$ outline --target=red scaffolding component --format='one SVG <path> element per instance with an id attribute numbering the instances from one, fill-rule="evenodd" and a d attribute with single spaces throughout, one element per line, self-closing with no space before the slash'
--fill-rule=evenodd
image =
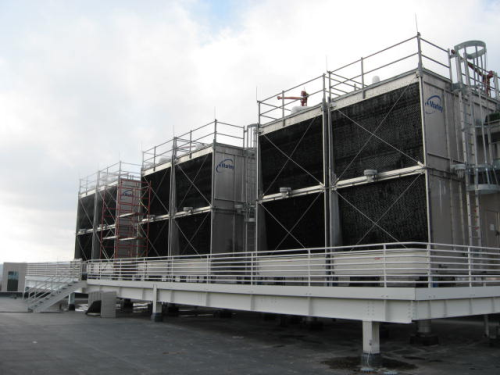
<path id="1" fill-rule="evenodd" d="M 101 226 L 99 227 L 100 233 L 100 258 L 122 258 L 147 257 L 149 250 L 149 223 L 148 216 L 150 208 L 151 194 L 151 186 L 149 182 L 130 179 L 119 178 L 115 186 L 104 188 L 100 194 L 102 201 Z"/>

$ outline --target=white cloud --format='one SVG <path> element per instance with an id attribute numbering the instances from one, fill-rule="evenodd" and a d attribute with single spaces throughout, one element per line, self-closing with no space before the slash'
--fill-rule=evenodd
<path id="1" fill-rule="evenodd" d="M 146 149 L 172 137 L 174 127 L 177 134 L 213 120 L 215 106 L 218 120 L 244 125 L 257 121 L 256 88 L 261 99 L 322 74 L 327 67 L 332 69 L 416 34 L 415 13 L 423 36 L 447 48 L 467 39 L 483 39 L 488 43 L 490 68 L 500 69 L 500 45 L 497 35 L 497 20 L 500 15 L 500 3 L 470 0 L 457 2 L 445 1 L 353 1 L 349 2 L 312 0 L 308 1 L 269 1 L 249 2 L 233 9 L 238 16 L 228 20 L 209 14 L 211 7 L 197 2 L 148 2 L 144 5 L 119 1 L 87 3 L 70 2 L 30 3 L 29 10 L 3 12 L 11 21 L 0 24 L 0 34 L 8 36 L 0 53 L 0 153 L 3 198 L 0 202 L 2 213 L 0 261 L 21 259 L 17 249 L 22 249 L 22 259 L 51 259 L 73 253 L 78 178 L 121 159 L 139 164 L 141 146 Z"/>

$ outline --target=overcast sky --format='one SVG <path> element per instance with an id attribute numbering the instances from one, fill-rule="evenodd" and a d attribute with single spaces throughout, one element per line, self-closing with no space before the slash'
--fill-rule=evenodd
<path id="1" fill-rule="evenodd" d="M 0 0 L 0 261 L 45 261 L 68 260 L 73 258 L 78 185 L 79 179 L 119 160 L 140 163 L 143 150 L 165 141 L 182 132 L 209 122 L 216 118 L 239 126 L 257 122 L 256 96 L 264 98 L 354 60 L 415 35 L 417 17 L 419 30 L 425 38 L 448 49 L 465 40 L 478 39 L 487 42 L 489 68 L 500 71 L 500 1 L 459 0 L 451 1 L 356 1 L 314 0 L 236 1 L 60 0 Z"/>

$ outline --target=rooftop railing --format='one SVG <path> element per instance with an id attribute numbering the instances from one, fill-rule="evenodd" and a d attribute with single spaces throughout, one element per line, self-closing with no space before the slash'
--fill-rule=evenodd
<path id="1" fill-rule="evenodd" d="M 177 159 L 185 155 L 191 154 L 195 151 L 211 146 L 214 142 L 224 144 L 241 147 L 245 147 L 244 132 L 244 128 L 239 126 L 226 123 L 215 120 L 215 121 L 206 124 L 149 149 L 143 152 L 142 170 L 146 170 L 169 162 L 175 157 Z"/>
<path id="2" fill-rule="evenodd" d="M 410 38 L 333 70 L 288 89 L 266 98 L 258 101 L 259 109 L 259 124 L 265 124 L 282 119 L 296 111 L 301 110 L 300 105 L 301 98 L 297 96 L 301 90 L 307 92 L 307 107 L 313 107 L 323 102 L 331 102 L 338 98 L 358 92 L 363 92 L 367 89 L 384 81 L 412 71 L 418 72 L 420 69 L 432 72 L 452 81 L 457 77 L 455 64 L 451 60 L 455 55 L 448 49 L 443 48 L 423 38 L 419 34 Z M 477 86 L 489 96 L 499 100 L 498 89 L 498 77 L 495 72 L 489 81 L 489 87 L 481 86 L 479 81 Z M 474 67 L 474 70 L 482 70 L 480 76 L 485 76 L 490 73 L 482 67 Z"/>
<path id="3" fill-rule="evenodd" d="M 28 263 L 27 268 L 26 277 L 37 277 L 64 278 L 80 280 L 82 273 L 82 264 L 83 264 L 81 260 L 74 260 L 76 261 L 62 262 L 48 262 L 32 263 Z"/>
<path id="4" fill-rule="evenodd" d="M 83 194 L 92 191 L 98 187 L 106 186 L 114 183 L 121 179 L 140 180 L 140 170 L 141 166 L 137 164 L 123 162 L 119 162 L 114 164 L 100 170 L 84 178 L 80 179 L 79 194 Z"/>
<path id="5" fill-rule="evenodd" d="M 154 281 L 159 282 L 264 285 L 312 286 L 325 287 L 348 286 L 397 287 L 464 287 L 500 285 L 500 248 L 474 247 L 440 244 L 411 242 L 409 243 L 392 243 L 330 248 L 229 253 L 223 254 L 106 260 L 93 260 L 85 263 L 85 270 L 88 280 Z"/>

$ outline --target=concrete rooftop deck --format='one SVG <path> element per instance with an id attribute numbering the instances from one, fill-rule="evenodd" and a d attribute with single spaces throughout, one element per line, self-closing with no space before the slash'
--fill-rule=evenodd
<path id="1" fill-rule="evenodd" d="M 178 317 L 165 317 L 162 323 L 152 323 L 146 311 L 120 313 L 113 319 L 86 316 L 83 312 L 60 311 L 58 304 L 48 313 L 27 313 L 23 300 L 0 296 L 0 375 L 21 374 L 193 374 L 274 374 L 278 375 L 301 374 L 355 375 L 361 373 L 358 365 L 361 348 L 361 322 L 324 320 L 323 330 L 311 331 L 304 322 L 280 326 L 280 319 L 264 320 L 262 314 L 238 312 L 230 319 L 216 318 L 206 310 L 199 310 L 200 314 L 195 315 L 192 308 Z M 439 335 L 441 345 L 426 347 L 409 345 L 409 337 L 413 330 L 413 325 L 395 324 L 387 325 L 388 337 L 381 340 L 383 356 L 391 360 L 386 367 L 402 375 L 456 375 L 495 375 L 500 373 L 500 347 L 490 347 L 487 339 L 483 337 L 483 327 L 481 319 L 471 320 L 440 320 L 433 323 L 434 332 Z M 376 373 L 381 374 L 387 371 L 382 369 Z"/>

